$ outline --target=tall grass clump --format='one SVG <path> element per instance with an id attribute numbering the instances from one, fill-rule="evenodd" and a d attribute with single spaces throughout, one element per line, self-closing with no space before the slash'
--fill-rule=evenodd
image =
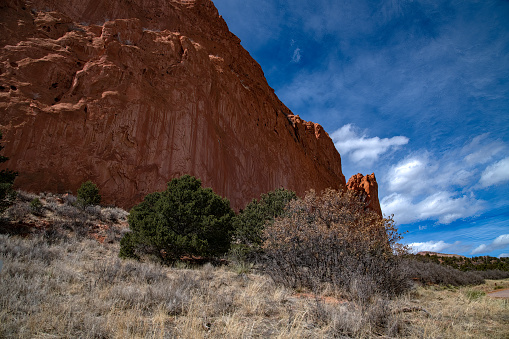
<path id="1" fill-rule="evenodd" d="M 410 284 L 400 268 L 400 258 L 393 253 L 406 250 L 397 242 L 402 238 L 391 218 L 383 218 L 368 209 L 366 204 L 350 193 L 328 189 L 320 195 L 313 191 L 308 192 L 303 199 L 290 201 L 282 217 L 276 218 L 274 222 L 267 225 L 263 235 L 264 269 L 275 281 L 288 287 L 318 291 L 322 290 L 326 287 L 345 292 L 351 298 L 362 301 L 368 301 L 376 295 L 391 297 L 400 294 L 409 288 Z"/>

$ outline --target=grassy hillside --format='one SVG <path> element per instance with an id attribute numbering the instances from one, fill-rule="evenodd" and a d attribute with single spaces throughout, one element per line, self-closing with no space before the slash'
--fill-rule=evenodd
<path id="1" fill-rule="evenodd" d="M 192 268 L 182 262 L 170 267 L 154 263 L 118 259 L 119 238 L 126 229 L 125 212 L 118 209 L 94 207 L 87 210 L 76 210 L 65 200 L 74 198 L 50 195 L 38 196 L 44 208 L 35 212 L 26 207 L 35 197 L 22 193 L 16 206 L 8 212 L 9 220 L 3 219 L 2 231 L 12 233 L 0 235 L 0 259 L 3 263 L 0 279 L 0 337 L 5 338 L 288 338 L 327 338 L 338 337 L 365 338 L 378 337 L 433 338 L 508 338 L 509 306 L 507 300 L 489 298 L 485 292 L 509 287 L 509 280 L 488 281 L 476 286 L 454 287 L 416 285 L 408 292 L 391 300 L 374 294 L 368 302 L 345 297 L 341 292 L 324 289 L 322 295 L 314 296 L 307 291 L 297 291 L 279 286 L 251 265 L 232 261 L 227 265 L 215 267 L 209 264 Z M 12 235 L 13 229 L 23 229 L 22 234 Z"/>

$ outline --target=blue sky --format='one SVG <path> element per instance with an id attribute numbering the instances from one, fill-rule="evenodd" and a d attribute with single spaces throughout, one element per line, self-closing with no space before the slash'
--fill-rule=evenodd
<path id="1" fill-rule="evenodd" d="M 307 120 L 320 123 L 333 139 L 343 161 L 343 172 L 347 178 L 359 172 L 366 174 L 375 172 L 379 186 L 379 196 L 385 215 L 393 214 L 401 231 L 408 231 L 403 241 L 416 249 L 468 255 L 509 256 L 509 1 L 484 0 L 480 1 L 404 0 L 371 1 L 367 0 L 296 0 L 291 2 L 276 0 L 213 0 L 232 32 L 242 40 L 242 44 L 262 67 L 269 84 L 284 103 L 296 114 Z"/>

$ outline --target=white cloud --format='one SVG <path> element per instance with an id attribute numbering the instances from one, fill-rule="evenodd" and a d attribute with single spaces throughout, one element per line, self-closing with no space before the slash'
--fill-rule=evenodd
<path id="1" fill-rule="evenodd" d="M 456 220 L 473 216 L 483 209 L 483 202 L 472 197 L 464 196 L 457 197 L 452 193 L 444 191 L 432 194 L 415 203 L 410 196 L 405 194 L 394 193 L 387 196 L 382 199 L 381 204 L 382 211 L 387 215 L 394 214 L 394 219 L 399 223 L 404 224 L 418 221 L 429 220 L 437 220 L 442 224 L 448 224 Z"/>
<path id="2" fill-rule="evenodd" d="M 505 257 L 509 257 L 509 253 L 501 253 L 498 257 L 500 258 Z"/>
<path id="3" fill-rule="evenodd" d="M 299 63 L 301 59 L 302 55 L 301 54 L 301 50 L 300 48 L 296 48 L 294 51 L 292 58 L 292 62 L 295 63 Z"/>
<path id="4" fill-rule="evenodd" d="M 413 194 L 413 192 L 422 192 L 426 185 L 429 177 L 430 167 L 428 160 L 424 157 L 421 158 L 417 157 L 412 157 L 400 162 L 391 168 L 388 174 L 387 180 L 389 183 L 389 190 L 396 192 L 403 192 Z"/>
<path id="5" fill-rule="evenodd" d="M 477 254 L 482 254 L 491 252 L 495 250 L 500 249 L 507 247 L 509 247 L 509 234 L 505 234 L 499 236 L 491 243 L 487 245 L 486 244 L 482 244 L 480 245 L 471 252 L 472 255 Z"/>
<path id="6" fill-rule="evenodd" d="M 487 167 L 483 172 L 481 176 L 480 182 L 481 186 L 486 187 L 499 184 L 509 180 L 509 157 L 505 158 Z"/>
<path id="7" fill-rule="evenodd" d="M 425 242 L 417 242 L 409 244 L 410 249 L 411 247 L 411 252 L 415 253 L 423 251 L 440 252 L 441 252 L 446 249 L 456 245 L 460 243 L 458 242 L 453 243 L 455 244 L 446 243 L 443 241 L 429 241 Z"/>
<path id="8" fill-rule="evenodd" d="M 487 252 L 488 246 L 484 244 L 481 244 L 472 251 L 471 254 L 478 254 L 482 253 Z"/>
<path id="9" fill-rule="evenodd" d="M 378 159 L 379 156 L 387 152 L 392 148 L 404 145 L 408 143 L 409 139 L 403 136 L 397 136 L 390 138 L 382 138 L 376 137 L 368 138 L 364 135 L 360 135 L 356 132 L 351 124 L 347 124 L 332 133 L 331 137 L 340 154 L 344 155 L 348 155 L 351 160 L 355 162 L 366 162 L 371 163 Z"/>
<path id="10" fill-rule="evenodd" d="M 475 216 L 481 212 L 486 206 L 485 202 L 476 198 L 474 192 L 481 187 L 486 187 L 504 182 L 509 181 L 509 157 L 493 163 L 499 153 L 506 148 L 505 144 L 499 141 L 490 141 L 484 134 L 475 138 L 464 147 L 451 149 L 439 159 L 426 151 L 416 152 L 403 159 L 389 168 L 386 173 L 381 175 L 384 180 L 389 193 L 381 199 L 382 211 L 386 214 L 395 214 L 395 220 L 401 223 L 409 223 L 426 220 L 436 220 L 441 224 L 447 224 L 459 219 Z M 482 173 L 482 166 L 486 166 L 487 161 L 489 165 Z"/>

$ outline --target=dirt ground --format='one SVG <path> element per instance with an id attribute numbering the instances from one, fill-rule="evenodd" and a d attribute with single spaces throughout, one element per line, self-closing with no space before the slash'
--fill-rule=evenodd
<path id="1" fill-rule="evenodd" d="M 491 297 L 498 298 L 509 298 L 509 289 L 504 289 L 499 291 L 488 293 L 487 295 Z"/>

